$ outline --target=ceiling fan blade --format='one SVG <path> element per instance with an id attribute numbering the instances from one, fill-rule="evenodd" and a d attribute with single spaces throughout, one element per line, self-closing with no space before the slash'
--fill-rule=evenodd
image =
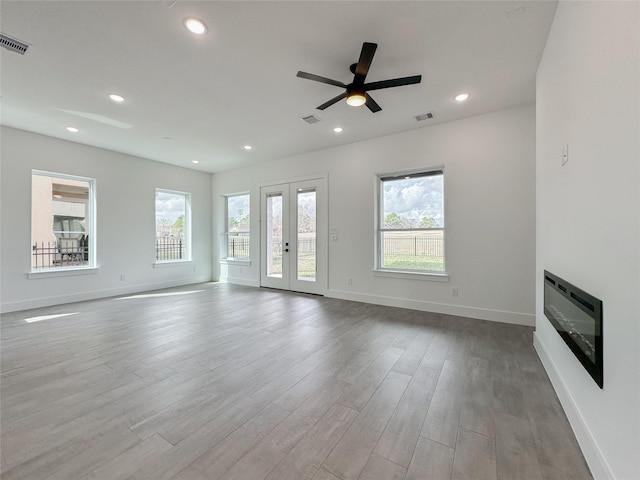
<path id="1" fill-rule="evenodd" d="M 375 53 L 378 44 L 366 42 L 363 44 L 359 60 L 355 68 L 354 84 L 363 84 L 366 76 L 367 75 Z"/>
<path id="2" fill-rule="evenodd" d="M 299 70 L 296 76 L 302 78 L 311 80 L 340 87 L 346 88 L 345 84 L 341 82 L 324 77 L 300 71 Z"/>
<path id="3" fill-rule="evenodd" d="M 346 91 L 341 94 L 335 97 L 321 105 L 316 108 L 319 110 L 323 110 L 336 103 L 341 100 L 347 96 L 347 92 Z"/>
<path id="4" fill-rule="evenodd" d="M 375 113 L 382 110 L 380 106 L 373 99 L 369 94 L 365 93 L 366 101 L 366 105 L 369 109 L 371 112 Z"/>
<path id="5" fill-rule="evenodd" d="M 421 75 L 417 75 L 415 76 L 405 77 L 387 80 L 369 83 L 364 85 L 365 91 L 369 91 L 401 86 L 416 84 L 421 82 Z"/>

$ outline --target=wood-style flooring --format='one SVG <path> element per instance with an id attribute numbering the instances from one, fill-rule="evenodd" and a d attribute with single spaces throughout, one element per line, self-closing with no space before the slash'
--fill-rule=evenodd
<path id="1" fill-rule="evenodd" d="M 532 345 L 532 328 L 271 290 L 212 283 L 6 314 L 1 316 L 1 476 L 2 480 L 74 479 L 173 480 L 415 480 L 422 479 L 527 480 L 592 479 L 564 413 Z"/>

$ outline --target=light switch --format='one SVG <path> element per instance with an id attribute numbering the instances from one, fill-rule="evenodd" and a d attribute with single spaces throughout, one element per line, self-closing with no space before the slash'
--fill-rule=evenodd
<path id="1" fill-rule="evenodd" d="M 568 144 L 564 144 L 566 145 L 563 145 L 562 154 L 562 166 L 564 166 L 568 161 Z"/>

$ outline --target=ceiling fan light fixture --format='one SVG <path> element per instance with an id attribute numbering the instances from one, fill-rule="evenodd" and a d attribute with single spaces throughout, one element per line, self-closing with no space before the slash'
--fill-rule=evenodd
<path id="1" fill-rule="evenodd" d="M 351 92 L 347 97 L 346 101 L 348 105 L 355 107 L 361 106 L 365 104 L 366 102 L 366 98 L 363 92 Z"/>

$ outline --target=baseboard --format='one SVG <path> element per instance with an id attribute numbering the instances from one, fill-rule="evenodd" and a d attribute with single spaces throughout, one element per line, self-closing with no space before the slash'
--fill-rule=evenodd
<path id="1" fill-rule="evenodd" d="M 465 317 L 483 320 L 527 326 L 535 326 L 535 315 L 522 313 L 456 305 L 434 302 L 413 300 L 401 298 L 367 294 L 358 293 L 333 289 L 329 289 L 326 294 L 327 297 L 349 300 L 380 305 L 397 307 Z"/>
<path id="2" fill-rule="evenodd" d="M 254 287 L 260 287 L 259 281 L 250 279 L 234 277 L 220 277 L 220 283 L 226 283 L 245 286 Z"/>
<path id="3" fill-rule="evenodd" d="M 598 445 L 576 404 L 560 373 L 544 345 L 537 334 L 534 331 L 534 347 L 548 375 L 570 423 L 594 479 L 599 480 L 612 480 L 615 478 Z"/>
<path id="4" fill-rule="evenodd" d="M 167 288 L 177 287 L 187 285 L 206 282 L 211 280 L 210 279 L 199 279 L 177 280 L 161 282 L 132 285 L 101 290 L 84 292 L 33 299 L 21 301 L 3 303 L 0 307 L 0 313 L 7 313 L 70 303 L 93 300 L 123 295 L 132 294 Z"/>

